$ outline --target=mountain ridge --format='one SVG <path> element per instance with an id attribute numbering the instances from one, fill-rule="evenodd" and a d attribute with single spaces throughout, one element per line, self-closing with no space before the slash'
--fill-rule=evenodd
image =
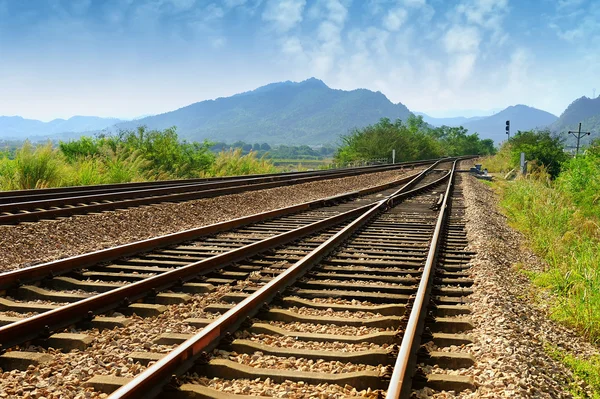
<path id="1" fill-rule="evenodd" d="M 116 118 L 106 118 L 94 116 L 85 116 L 77 115 L 67 119 L 57 118 L 48 122 L 44 122 L 37 120 L 24 118 L 20 116 L 0 116 L 0 138 L 7 139 L 41 138 L 46 136 L 51 137 L 58 134 L 94 132 L 110 127 L 123 120 Z"/>
<path id="2" fill-rule="evenodd" d="M 462 124 L 470 133 L 477 132 L 483 138 L 491 138 L 497 143 L 506 139 L 505 124 L 506 120 L 510 120 L 510 131 L 511 135 L 520 130 L 524 131 L 539 128 L 545 128 L 552 123 L 559 119 L 558 117 L 548 112 L 536 108 L 521 104 L 510 106 L 495 114 L 484 118 Z"/>
<path id="3" fill-rule="evenodd" d="M 349 91 L 329 88 L 322 80 L 312 78 L 299 82 L 291 81 L 272 83 L 244 93 L 194 103 L 176 110 L 131 122 L 119 123 L 115 129 L 131 129 L 143 124 L 152 129 L 163 129 L 177 125 L 178 133 L 185 139 L 234 142 L 239 140 L 249 142 L 268 142 L 272 144 L 327 144 L 337 141 L 340 135 L 345 134 L 353 128 L 360 128 L 377 122 L 382 117 L 406 119 L 411 112 L 401 103 L 394 104 L 384 94 L 366 89 L 357 89 Z"/>

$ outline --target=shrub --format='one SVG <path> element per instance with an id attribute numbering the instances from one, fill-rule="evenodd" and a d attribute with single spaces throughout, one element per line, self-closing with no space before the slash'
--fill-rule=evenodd
<path id="1" fill-rule="evenodd" d="M 218 154 L 214 163 L 209 170 L 209 174 L 213 176 L 243 175 L 252 174 L 257 174 L 274 173 L 276 170 L 271 162 L 263 158 L 258 159 L 255 152 L 251 152 L 245 155 L 242 155 L 242 149 L 239 149 L 224 151 Z"/>
<path id="2" fill-rule="evenodd" d="M 17 189 L 29 189 L 50 187 L 60 185 L 62 177 L 62 161 L 60 155 L 52 147 L 50 142 L 44 145 L 39 145 L 35 147 L 27 140 L 22 147 L 16 151 L 14 162 L 13 179 L 13 187 Z"/>

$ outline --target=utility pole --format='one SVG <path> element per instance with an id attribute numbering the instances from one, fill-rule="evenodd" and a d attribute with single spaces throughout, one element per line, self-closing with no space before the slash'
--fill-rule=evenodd
<path id="1" fill-rule="evenodd" d="M 573 131 L 568 131 L 568 133 L 573 135 L 573 136 L 577 138 L 576 155 L 577 157 L 578 155 L 578 154 L 580 146 L 580 139 L 585 136 L 592 134 L 589 132 L 582 132 L 581 129 L 581 123 L 580 121 L 578 130 L 577 132 Z"/>
<path id="2" fill-rule="evenodd" d="M 507 120 L 506 122 L 506 126 L 505 128 L 507 136 L 508 134 L 508 139 L 510 139 L 510 120 Z"/>

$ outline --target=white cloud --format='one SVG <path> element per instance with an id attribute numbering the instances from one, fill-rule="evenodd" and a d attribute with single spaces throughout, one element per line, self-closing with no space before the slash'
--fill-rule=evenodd
<path id="1" fill-rule="evenodd" d="M 475 24 L 487 29 L 494 30 L 501 29 L 501 24 L 503 19 L 508 11 L 508 0 L 468 0 L 461 3 L 456 7 L 456 11 L 460 14 L 464 15 L 469 23 Z"/>
<path id="2" fill-rule="evenodd" d="M 408 12 L 403 8 L 395 8 L 397 9 L 392 9 L 388 11 L 383 20 L 383 26 L 387 29 L 391 31 L 398 31 L 402 25 L 406 22 L 408 16 Z"/>
<path id="3" fill-rule="evenodd" d="M 444 47 L 448 53 L 475 52 L 478 48 L 481 41 L 481 37 L 478 28 L 471 26 L 454 26 L 448 30 L 443 38 Z"/>
<path id="4" fill-rule="evenodd" d="M 263 20 L 273 23 L 273 24 L 278 31 L 285 32 L 289 31 L 302 21 L 303 17 L 303 11 L 306 4 L 306 0 L 269 0 L 262 15 Z"/>
<path id="5" fill-rule="evenodd" d="M 447 71 L 448 82 L 450 86 L 458 87 L 462 86 L 472 75 L 477 57 L 475 53 L 468 53 L 464 54 L 459 54 L 452 58 L 449 67 Z"/>

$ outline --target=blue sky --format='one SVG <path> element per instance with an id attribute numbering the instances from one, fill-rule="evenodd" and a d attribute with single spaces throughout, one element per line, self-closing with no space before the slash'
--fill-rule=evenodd
<path id="1" fill-rule="evenodd" d="M 522 103 L 560 114 L 571 101 L 583 95 L 591 96 L 595 86 L 600 94 L 600 0 L 453 0 L 219 0 L 0 0 L 0 115 L 17 115 L 44 120 L 81 115 L 128 117 L 165 112 L 195 102 L 250 90 L 273 81 L 302 80 L 314 76 L 336 89 L 366 88 L 381 91 L 393 101 L 405 103 L 410 109 L 441 117 L 460 114 L 462 110 L 491 110 Z"/>

